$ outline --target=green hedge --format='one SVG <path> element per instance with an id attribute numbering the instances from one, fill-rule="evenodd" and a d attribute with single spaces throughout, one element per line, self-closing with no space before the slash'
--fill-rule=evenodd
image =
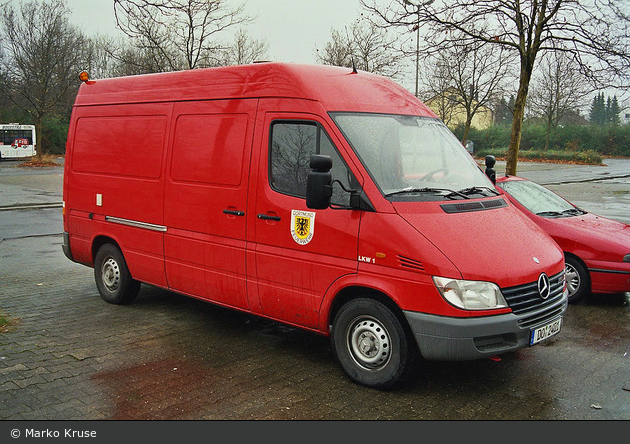
<path id="1" fill-rule="evenodd" d="M 586 125 L 574 125 L 555 128 L 551 133 L 548 152 L 593 152 L 603 156 L 615 156 L 630 157 L 630 125 L 608 126 Z M 509 144 L 511 128 L 508 126 L 496 125 L 484 130 L 479 130 L 471 128 L 468 139 L 473 141 L 475 154 L 490 150 L 506 150 Z M 520 156 L 525 157 L 525 152 L 530 150 L 542 152 L 545 145 L 546 129 L 543 125 L 524 125 L 519 152 Z M 454 132 L 460 139 L 463 133 L 463 128 L 456 128 Z"/>
<path id="2" fill-rule="evenodd" d="M 567 151 L 549 150 L 545 151 L 539 150 L 519 150 L 519 158 L 531 160 L 544 160 L 568 162 L 584 163 L 588 164 L 599 165 L 604 162 L 601 155 L 591 150 L 583 151 Z M 507 149 L 483 149 L 479 150 L 475 150 L 475 156 L 482 158 L 488 155 L 492 155 L 498 158 L 502 158 L 506 156 Z"/>
<path id="3" fill-rule="evenodd" d="M 43 124 L 43 135 L 44 139 L 43 141 L 44 147 L 43 153 L 61 155 L 65 154 L 65 148 L 69 125 L 69 123 L 63 118 L 52 117 L 50 118 L 45 118 Z"/>

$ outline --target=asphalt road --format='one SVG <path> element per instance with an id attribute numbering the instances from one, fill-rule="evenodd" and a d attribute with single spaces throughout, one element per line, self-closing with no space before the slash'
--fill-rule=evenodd
<path id="1" fill-rule="evenodd" d="M 425 362 L 418 367 L 415 378 L 396 391 L 380 392 L 353 384 L 342 374 L 326 338 L 144 285 L 139 296 L 131 306 L 113 306 L 102 301 L 96 290 L 91 269 L 69 262 L 61 251 L 61 169 L 24 170 L 4 161 L 0 166 L 0 310 L 15 322 L 0 337 L 0 420 L 195 419 L 418 420 L 630 420 L 630 295 L 600 296 L 568 308 L 560 334 L 536 346 L 503 356 L 500 361 L 483 360 L 463 363 Z M 600 175 L 607 167 L 591 167 L 569 172 L 563 182 L 555 183 L 567 166 L 521 165 L 522 175 L 557 188 L 561 195 L 578 197 L 583 209 L 600 208 L 599 214 L 628 221 L 630 208 L 628 204 L 630 161 L 625 159 L 612 174 Z M 52 208 L 32 208 L 42 202 Z"/>

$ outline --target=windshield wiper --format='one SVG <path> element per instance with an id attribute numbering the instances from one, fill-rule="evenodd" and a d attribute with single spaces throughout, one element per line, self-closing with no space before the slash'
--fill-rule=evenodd
<path id="1" fill-rule="evenodd" d="M 576 208 L 570 208 L 572 209 L 563 210 L 562 213 L 564 215 L 575 215 L 583 214 L 587 213 L 583 210 Z"/>
<path id="2" fill-rule="evenodd" d="M 483 194 L 483 192 L 488 191 L 494 194 L 494 195 L 498 195 L 500 194 L 497 190 L 487 187 L 482 187 L 472 186 L 474 187 L 465 188 L 458 191 L 458 193 L 465 194 L 465 195 L 476 194 Z"/>
<path id="3" fill-rule="evenodd" d="M 562 213 L 555 211 L 542 211 L 544 212 L 540 212 L 536 213 L 536 215 L 546 217 L 544 216 L 557 217 L 562 217 L 563 215 Z"/>
<path id="4" fill-rule="evenodd" d="M 545 211 L 537 213 L 535 214 L 537 215 L 545 217 L 566 217 L 576 215 L 583 214 L 587 213 L 585 211 L 577 208 L 570 208 L 572 209 L 567 209 L 560 212 L 556 211 Z"/>
<path id="5" fill-rule="evenodd" d="M 385 194 L 385 197 L 388 197 L 396 195 L 418 193 L 448 193 L 444 196 L 452 199 L 455 195 L 464 199 L 471 199 L 467 196 L 459 192 L 450 189 L 436 188 L 431 188 L 427 187 L 423 188 L 414 188 L 410 187 L 397 191 Z"/>

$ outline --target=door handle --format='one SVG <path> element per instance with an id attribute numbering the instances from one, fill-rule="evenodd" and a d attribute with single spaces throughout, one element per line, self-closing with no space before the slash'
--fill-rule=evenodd
<path id="1" fill-rule="evenodd" d="M 265 220 L 279 221 L 282 219 L 278 216 L 274 216 L 265 214 L 258 214 L 257 217 L 258 219 Z"/>
<path id="2" fill-rule="evenodd" d="M 232 210 L 224 209 L 223 212 L 224 214 L 238 216 L 244 216 L 245 214 L 245 212 L 236 210 Z"/>

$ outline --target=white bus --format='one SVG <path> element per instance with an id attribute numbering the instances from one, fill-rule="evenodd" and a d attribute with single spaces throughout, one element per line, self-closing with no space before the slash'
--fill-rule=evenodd
<path id="1" fill-rule="evenodd" d="M 36 137 L 34 125 L 23 125 L 13 123 L 9 124 L 0 124 L 0 160 L 5 159 L 12 159 L 30 157 L 36 155 Z"/>

